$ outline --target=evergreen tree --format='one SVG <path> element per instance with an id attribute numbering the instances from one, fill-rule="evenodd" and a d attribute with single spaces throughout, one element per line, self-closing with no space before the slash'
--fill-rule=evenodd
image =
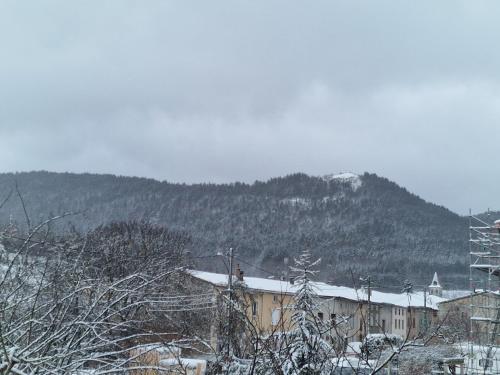
<path id="1" fill-rule="evenodd" d="M 290 269 L 297 274 L 295 281 L 297 289 L 294 299 L 292 319 L 293 329 L 289 332 L 283 332 L 280 338 L 279 348 L 273 353 L 269 353 L 259 366 L 259 374 L 274 374 L 279 373 L 289 375 L 324 375 L 333 373 L 333 366 L 332 357 L 334 351 L 331 345 L 321 336 L 329 330 L 317 314 L 319 308 L 316 302 L 318 297 L 311 282 L 312 278 L 317 272 L 314 268 L 319 264 L 320 260 L 311 261 L 311 253 L 306 249 L 295 261 L 295 266 Z M 278 363 L 280 368 L 276 369 Z"/>

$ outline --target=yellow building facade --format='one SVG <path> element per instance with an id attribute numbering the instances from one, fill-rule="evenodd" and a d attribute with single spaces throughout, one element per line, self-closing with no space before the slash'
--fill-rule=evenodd
<path id="1" fill-rule="evenodd" d="M 345 343 L 361 341 L 369 334 L 386 333 L 412 338 L 417 337 L 422 332 L 425 316 L 428 328 L 437 317 L 436 302 L 445 300 L 435 296 L 427 296 L 428 302 L 424 303 L 421 295 L 394 294 L 371 291 L 370 312 L 368 314 L 368 303 L 366 290 L 331 285 L 318 282 L 310 282 L 317 294 L 317 319 L 325 321 L 331 329 L 324 336 L 332 341 Z M 294 296 L 299 287 L 291 280 L 278 280 L 243 276 L 238 267 L 237 274 L 232 276 L 233 297 L 238 300 L 243 309 L 247 326 L 251 329 L 253 335 L 264 337 L 289 331 L 294 327 L 291 318 L 293 312 Z M 213 288 L 215 299 L 227 293 L 228 275 L 199 271 L 189 271 L 193 277 Z M 218 330 L 214 326 L 213 335 Z M 215 337 L 211 342 L 216 343 Z"/>

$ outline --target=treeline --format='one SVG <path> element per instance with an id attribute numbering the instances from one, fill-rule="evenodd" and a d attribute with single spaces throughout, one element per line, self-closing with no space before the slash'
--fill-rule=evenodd
<path id="1" fill-rule="evenodd" d="M 396 287 L 406 278 L 417 284 L 428 284 L 434 271 L 438 272 L 446 287 L 464 287 L 467 283 L 467 220 L 442 207 L 428 203 L 389 180 L 367 173 L 361 176 L 358 185 L 347 179 L 326 179 L 299 174 L 272 179 L 266 182 L 223 184 L 175 184 L 142 178 L 120 177 L 108 175 L 32 172 L 0 175 L 0 202 L 11 193 L 11 197 L 2 208 L 4 221 L 9 220 L 20 226 L 24 225 L 24 210 L 19 201 L 20 196 L 29 215 L 35 220 L 68 211 L 79 213 L 68 219 L 59 231 L 85 231 L 113 221 L 134 220 L 145 220 L 189 233 L 192 239 L 190 249 L 193 256 L 212 255 L 231 246 L 235 248 L 246 274 L 267 275 L 266 270 L 278 276 L 287 270 L 282 259 L 293 257 L 306 247 L 316 256 L 322 258 L 322 278 L 340 284 L 357 284 L 360 275 L 371 274 L 380 286 L 389 285 Z M 222 272 L 220 259 L 211 261 L 209 257 L 199 266 Z"/>

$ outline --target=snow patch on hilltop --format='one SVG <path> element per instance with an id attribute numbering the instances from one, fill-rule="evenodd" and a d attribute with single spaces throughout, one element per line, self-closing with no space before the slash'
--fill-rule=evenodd
<path id="1" fill-rule="evenodd" d="M 322 177 L 323 180 L 328 182 L 336 180 L 339 181 L 344 182 L 348 182 L 350 183 L 353 190 L 356 191 L 362 184 L 362 182 L 360 176 L 351 172 L 342 172 L 344 173 L 326 175 Z"/>

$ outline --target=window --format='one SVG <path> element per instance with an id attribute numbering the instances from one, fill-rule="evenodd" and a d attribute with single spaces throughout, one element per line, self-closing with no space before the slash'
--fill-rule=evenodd
<path id="1" fill-rule="evenodd" d="M 255 302 L 252 302 L 252 315 L 253 317 L 257 316 L 258 310 L 257 302 L 253 301 Z"/>
<path id="2" fill-rule="evenodd" d="M 318 317 L 322 322 L 324 318 L 324 316 L 323 312 L 318 312 Z"/>
<path id="3" fill-rule="evenodd" d="M 332 325 L 336 325 L 336 315 L 335 313 L 331 313 L 330 316 L 331 323 Z"/>
<path id="4" fill-rule="evenodd" d="M 273 295 L 273 303 L 277 304 L 278 303 L 280 302 L 279 296 L 277 295 Z"/>
<path id="5" fill-rule="evenodd" d="M 385 333 L 386 327 L 386 323 L 385 319 L 382 319 L 382 329 L 383 333 Z"/>
<path id="6" fill-rule="evenodd" d="M 271 315 L 272 325 L 274 326 L 278 325 L 278 324 L 280 320 L 281 315 L 281 311 L 278 309 L 273 309 Z"/>
<path id="7" fill-rule="evenodd" d="M 493 367 L 493 359 L 486 359 L 482 358 L 484 359 L 479 359 L 479 365 L 484 368 L 487 364 L 487 367 Z"/>

